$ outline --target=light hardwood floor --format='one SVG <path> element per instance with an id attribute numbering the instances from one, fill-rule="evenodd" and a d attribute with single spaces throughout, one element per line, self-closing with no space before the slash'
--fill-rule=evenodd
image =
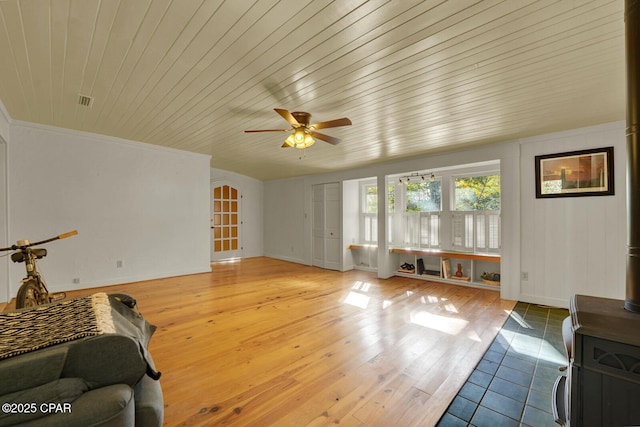
<path id="1" fill-rule="evenodd" d="M 68 298 L 101 290 L 130 293 L 137 299 L 139 308 L 147 319 L 159 327 L 149 345 L 157 367 L 162 373 L 161 383 L 165 400 L 165 426 L 205 426 L 221 425 L 256 426 L 315 426 L 339 424 L 349 426 L 430 426 L 436 423 L 484 353 L 515 303 L 500 299 L 499 292 L 405 278 L 378 279 L 375 274 L 361 271 L 337 272 L 266 258 L 253 258 L 231 263 L 213 263 L 211 273 L 163 279 L 68 293 Z"/>

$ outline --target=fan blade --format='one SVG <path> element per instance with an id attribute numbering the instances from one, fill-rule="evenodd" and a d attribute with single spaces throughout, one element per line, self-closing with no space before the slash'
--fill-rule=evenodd
<path id="1" fill-rule="evenodd" d="M 291 132 L 291 129 L 266 129 L 264 130 L 246 130 L 243 132 L 247 133 L 266 132 Z"/>
<path id="2" fill-rule="evenodd" d="M 300 124 L 293 116 L 288 110 L 275 108 L 275 111 L 285 119 L 288 123 L 294 127 L 298 127 L 301 125 Z"/>
<path id="3" fill-rule="evenodd" d="M 316 132 L 309 132 L 309 133 L 312 137 L 317 138 L 326 142 L 330 143 L 334 145 L 338 144 L 342 141 L 340 139 L 323 134 Z"/>
<path id="4" fill-rule="evenodd" d="M 346 118 L 339 118 L 341 119 L 336 119 L 334 120 L 317 123 L 310 126 L 310 128 L 315 129 L 319 129 L 336 127 L 352 125 L 352 123 L 350 119 Z"/>

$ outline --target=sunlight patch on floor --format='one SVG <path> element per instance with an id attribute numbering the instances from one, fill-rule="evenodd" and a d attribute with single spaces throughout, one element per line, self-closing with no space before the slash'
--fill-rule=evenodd
<path id="1" fill-rule="evenodd" d="M 367 282 L 359 281 L 355 281 L 352 287 L 353 290 L 349 292 L 342 302 L 346 304 L 354 306 L 359 308 L 366 309 L 368 306 L 371 298 L 363 293 L 369 291 L 371 287 L 371 283 Z M 383 308 L 387 308 L 383 304 Z"/>
<path id="2" fill-rule="evenodd" d="M 510 342 L 510 348 L 518 353 L 528 357 L 535 357 L 555 364 L 562 365 L 566 364 L 566 356 L 554 348 L 554 346 L 542 338 L 535 337 L 511 331 L 505 331 L 503 328 L 499 333 L 508 342 Z"/>
<path id="3" fill-rule="evenodd" d="M 419 311 L 410 312 L 410 322 L 417 325 L 432 329 L 452 335 L 457 335 L 467 326 L 468 321 L 462 319 L 438 315 L 421 310 Z"/>
<path id="4" fill-rule="evenodd" d="M 346 297 L 343 302 L 350 305 L 364 309 L 366 309 L 370 301 L 370 297 L 361 293 L 352 291 Z"/>

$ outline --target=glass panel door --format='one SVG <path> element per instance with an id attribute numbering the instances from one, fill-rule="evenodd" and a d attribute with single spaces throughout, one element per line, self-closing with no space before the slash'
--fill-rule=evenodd
<path id="1" fill-rule="evenodd" d="M 212 217 L 211 221 L 212 237 L 212 260 L 217 260 L 231 258 L 240 256 L 241 247 L 240 244 L 240 203 L 241 197 L 237 188 L 227 184 L 214 183 L 212 186 Z"/>

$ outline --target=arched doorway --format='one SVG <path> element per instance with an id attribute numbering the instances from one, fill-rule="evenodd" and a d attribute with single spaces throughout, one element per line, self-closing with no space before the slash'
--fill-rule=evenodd
<path id="1" fill-rule="evenodd" d="M 217 181 L 211 184 L 212 203 L 211 214 L 212 249 L 211 256 L 212 261 L 240 257 L 242 256 L 241 233 L 241 202 L 242 196 L 240 190 L 234 185 L 230 183 Z"/>

